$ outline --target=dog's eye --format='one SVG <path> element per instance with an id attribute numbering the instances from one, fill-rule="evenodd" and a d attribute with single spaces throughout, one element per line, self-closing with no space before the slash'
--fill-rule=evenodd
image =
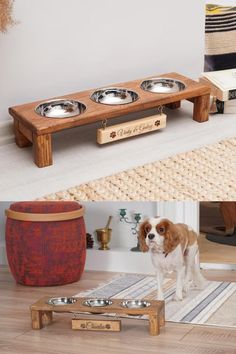
<path id="1" fill-rule="evenodd" d="M 164 233 L 165 229 L 162 227 L 160 227 L 159 230 L 160 233 Z"/>

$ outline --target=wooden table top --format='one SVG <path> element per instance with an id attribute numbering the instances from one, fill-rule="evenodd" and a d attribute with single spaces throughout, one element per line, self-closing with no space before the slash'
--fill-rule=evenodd
<path id="1" fill-rule="evenodd" d="M 133 90 L 139 95 L 138 100 L 130 104 L 120 105 L 108 105 L 96 103 L 90 99 L 91 94 L 99 88 L 78 92 L 58 97 L 50 98 L 51 99 L 64 98 L 78 100 L 86 105 L 87 109 L 81 115 L 63 119 L 48 118 L 42 117 L 34 111 L 37 105 L 50 99 L 46 99 L 8 108 L 10 115 L 17 119 L 29 129 L 37 133 L 38 135 L 60 131 L 65 129 L 83 125 L 128 114 L 133 112 L 142 111 L 170 103 L 171 103 L 208 94 L 210 94 L 210 88 L 203 84 L 176 73 L 166 73 L 168 74 L 154 75 L 150 77 L 122 83 L 108 85 L 105 87 L 121 87 Z M 186 84 L 186 89 L 177 93 L 167 94 L 159 94 L 145 91 L 139 87 L 142 81 L 156 77 L 166 77 L 180 80 Z"/>
<path id="2" fill-rule="evenodd" d="M 90 307 L 83 305 L 84 301 L 89 299 L 89 297 L 84 298 L 82 297 L 73 297 L 77 299 L 76 303 L 65 305 L 59 305 L 57 306 L 53 305 L 49 305 L 47 302 L 50 298 L 47 296 L 39 300 L 31 306 L 31 310 L 42 311 L 65 312 L 83 312 L 87 313 L 87 312 L 96 314 L 107 313 L 119 313 L 130 314 L 130 315 L 134 314 L 138 315 L 139 314 L 154 314 L 158 312 L 162 309 L 164 305 L 164 301 L 152 300 L 147 299 L 151 306 L 139 309 L 129 308 L 125 308 L 121 306 L 120 303 L 127 300 L 125 299 L 108 299 L 112 301 L 111 305 L 103 307 Z"/>

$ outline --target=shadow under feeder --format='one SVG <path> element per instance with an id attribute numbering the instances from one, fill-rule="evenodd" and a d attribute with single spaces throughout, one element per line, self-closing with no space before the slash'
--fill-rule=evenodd
<path id="1" fill-rule="evenodd" d="M 150 300 L 136 300 L 114 299 L 94 299 L 81 297 L 61 298 L 54 298 L 44 297 L 30 306 L 32 329 L 41 329 L 45 325 L 51 323 L 53 320 L 53 312 L 62 313 L 67 312 L 75 315 L 88 314 L 95 314 L 99 315 L 103 313 L 108 314 L 116 314 L 116 316 L 129 315 L 134 316 L 147 315 L 149 319 L 149 329 L 150 335 L 158 335 L 160 332 L 160 327 L 165 325 L 165 305 L 164 301 Z M 72 321 L 72 329 L 87 330 L 118 331 L 121 329 L 120 320 L 76 319 L 75 317 Z"/>
<path id="2" fill-rule="evenodd" d="M 22 148 L 33 144 L 34 160 L 38 167 L 44 167 L 52 165 L 52 134 L 67 129 L 100 121 L 107 121 L 113 118 L 162 106 L 166 106 L 173 109 L 179 108 L 181 100 L 187 100 L 192 102 L 194 106 L 193 113 L 193 119 L 198 122 L 204 122 L 208 120 L 209 110 L 210 88 L 203 84 L 176 73 L 168 73 L 170 74 L 161 75 L 156 78 L 148 78 L 117 84 L 105 89 L 89 90 L 67 95 L 51 100 L 50 107 L 45 106 L 45 101 L 34 102 L 9 108 L 9 112 L 14 120 L 14 126 L 15 140 L 17 145 Z M 158 124 L 158 116 L 150 121 L 142 121 L 152 117 L 142 118 L 130 126 L 124 123 L 123 129 L 129 132 L 135 130 L 138 122 L 151 126 L 153 131 L 165 127 L 165 120 L 163 116 Z M 104 143 L 113 141 L 130 136 L 128 135 L 120 137 L 109 127 L 108 135 L 104 136 L 103 130 L 98 131 L 98 143 Z M 58 105 L 52 103 L 52 101 L 62 101 L 62 106 L 61 117 L 57 116 L 58 112 Z M 168 83 L 169 79 L 173 84 Z M 34 110 L 38 108 L 38 113 Z M 44 117 L 49 114 L 49 118 Z M 138 135 L 133 133 L 131 136 Z M 111 90 L 115 88 L 117 91 Z M 142 133 L 149 131 L 139 132 Z"/>

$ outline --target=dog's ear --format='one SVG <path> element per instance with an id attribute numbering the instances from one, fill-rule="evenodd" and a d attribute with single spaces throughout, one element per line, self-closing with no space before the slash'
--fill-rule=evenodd
<path id="1" fill-rule="evenodd" d="M 164 253 L 166 254 L 170 253 L 176 248 L 180 241 L 180 237 L 179 236 L 178 231 L 174 224 L 167 220 L 165 223 L 164 243 Z"/>
<path id="2" fill-rule="evenodd" d="M 145 220 L 140 226 L 139 231 L 139 235 L 138 237 L 140 250 L 143 252 L 147 252 L 149 249 L 149 248 L 146 243 L 146 238 L 147 234 L 150 230 L 150 226 L 151 226 L 148 221 L 149 220 Z"/>

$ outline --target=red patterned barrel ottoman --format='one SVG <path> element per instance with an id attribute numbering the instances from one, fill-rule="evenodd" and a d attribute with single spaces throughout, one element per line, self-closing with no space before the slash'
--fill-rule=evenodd
<path id="1" fill-rule="evenodd" d="M 79 280 L 84 269 L 86 253 L 86 234 L 83 216 L 84 208 L 76 202 L 66 201 L 38 201 L 30 202 L 17 202 L 11 205 L 6 212 L 7 217 L 6 226 L 6 246 L 9 265 L 12 273 L 16 281 L 21 284 L 33 286 L 47 286 L 60 285 L 75 282 Z"/>

